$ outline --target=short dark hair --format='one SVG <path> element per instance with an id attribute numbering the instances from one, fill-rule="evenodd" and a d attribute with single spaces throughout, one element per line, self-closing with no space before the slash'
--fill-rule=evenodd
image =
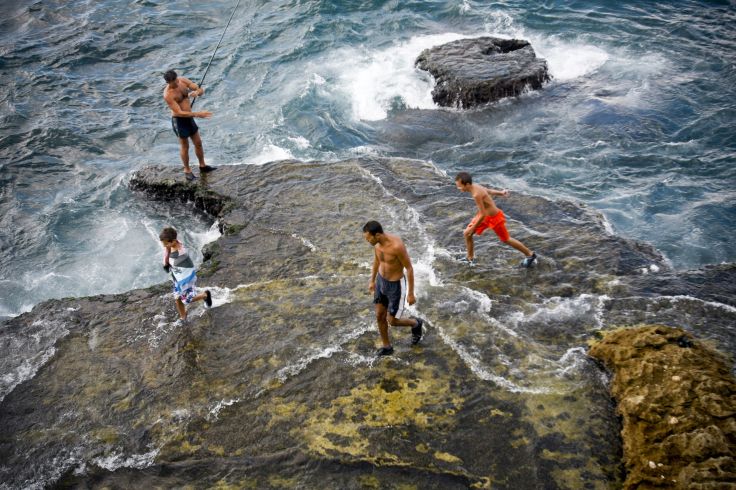
<path id="1" fill-rule="evenodd" d="M 460 181 L 463 185 L 472 184 L 472 177 L 469 173 L 465 172 L 460 172 L 455 176 L 455 181 Z"/>
<path id="2" fill-rule="evenodd" d="M 375 235 L 379 233 L 384 233 L 383 230 L 382 226 L 379 222 L 372 220 L 373 221 L 369 221 L 364 225 L 363 230 L 363 232 L 367 232 L 372 235 Z"/>
<path id="3" fill-rule="evenodd" d="M 164 80 L 168 83 L 172 82 L 177 79 L 178 75 L 177 74 L 174 70 L 169 70 L 165 72 L 163 76 Z"/>
<path id="4" fill-rule="evenodd" d="M 177 239 L 177 231 L 172 227 L 165 227 L 161 232 L 159 236 L 160 240 L 163 241 L 173 241 Z"/>

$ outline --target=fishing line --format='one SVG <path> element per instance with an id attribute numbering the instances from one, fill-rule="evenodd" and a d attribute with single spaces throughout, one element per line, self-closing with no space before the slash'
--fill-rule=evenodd
<path id="1" fill-rule="evenodd" d="M 218 43 L 209 61 L 205 71 L 201 80 L 198 86 L 202 87 L 206 76 L 210 66 L 219 47 L 230 24 L 239 5 L 240 0 L 238 0 L 234 8 Z M 192 108 L 196 102 L 197 98 L 194 98 L 190 104 L 190 108 Z M 151 144 L 153 145 L 157 138 L 159 133 L 156 133 Z"/>
<path id="2" fill-rule="evenodd" d="M 219 41 L 209 61 L 205 71 L 199 84 L 199 87 L 202 87 L 206 76 L 208 71 L 217 51 L 219 48 L 226 32 L 230 24 L 239 5 L 240 0 L 238 0 L 233 10 Z M 192 101 L 191 105 L 192 109 L 197 99 L 195 97 Z"/>

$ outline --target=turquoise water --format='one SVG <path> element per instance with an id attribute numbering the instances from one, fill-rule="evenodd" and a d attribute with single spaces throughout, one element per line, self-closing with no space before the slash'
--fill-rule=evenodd
<path id="1" fill-rule="evenodd" d="M 735 162 L 736 10 L 730 2 L 678 2 L 676 6 L 601 2 L 479 2 L 467 1 L 317 2 L 241 2 L 204 83 L 208 93 L 196 106 L 216 113 L 200 124 L 208 163 L 215 165 L 251 165 L 284 158 L 331 161 L 363 154 L 413 157 L 430 161 L 449 174 L 467 169 L 485 183 L 519 192 L 584 202 L 604 213 L 614 234 L 651 242 L 679 269 L 736 260 Z M 154 162 L 179 166 L 178 148 L 161 95 L 163 70 L 172 68 L 198 82 L 236 2 L 140 2 L 8 2 L 0 26 L 0 149 L 0 286 L 0 316 L 17 315 L 45 298 L 118 292 L 167 280 L 159 270 L 158 229 L 171 223 L 183 230 L 191 250 L 218 236 L 208 223 L 185 206 L 168 207 L 140 201 L 125 187 L 131 171 Z M 431 101 L 432 79 L 412 66 L 421 50 L 449 40 L 483 35 L 528 38 L 539 55 L 547 59 L 554 80 L 541 91 L 469 111 L 439 109 Z"/>

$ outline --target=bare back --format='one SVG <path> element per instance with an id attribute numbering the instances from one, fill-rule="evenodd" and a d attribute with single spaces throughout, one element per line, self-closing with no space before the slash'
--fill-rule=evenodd
<path id="1" fill-rule="evenodd" d="M 384 233 L 384 235 L 388 240 L 383 244 L 377 243 L 374 250 L 376 257 L 379 262 L 379 269 L 378 271 L 383 278 L 389 281 L 396 281 L 402 278 L 404 274 L 404 270 L 407 265 L 411 266 L 410 260 L 405 246 L 401 238 L 395 235 Z"/>

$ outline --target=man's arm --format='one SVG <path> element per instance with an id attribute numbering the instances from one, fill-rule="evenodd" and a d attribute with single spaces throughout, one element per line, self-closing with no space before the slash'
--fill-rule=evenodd
<path id="1" fill-rule="evenodd" d="M 163 262 L 163 266 L 164 270 L 168 273 L 170 271 L 170 267 L 171 267 L 169 262 L 170 252 L 170 247 L 164 247 Z"/>
<path id="2" fill-rule="evenodd" d="M 375 287 L 375 281 L 379 266 L 379 262 L 377 252 L 374 248 L 374 260 L 371 273 L 371 277 L 369 283 L 369 289 L 370 291 L 374 291 Z"/>
<path id="3" fill-rule="evenodd" d="M 408 284 L 407 303 L 412 306 L 416 301 L 414 293 L 414 280 L 413 267 L 407 251 L 405 246 L 402 244 L 398 252 L 398 258 L 400 262 L 406 271 L 406 273 Z"/>
<path id="4" fill-rule="evenodd" d="M 509 190 L 507 189 L 500 190 L 492 189 L 488 188 L 490 189 L 487 189 L 490 195 L 498 197 L 507 197 L 509 194 Z"/>
<path id="5" fill-rule="evenodd" d="M 186 86 L 192 91 L 189 94 L 189 96 L 197 97 L 202 95 L 204 93 L 204 89 L 200 87 L 194 82 L 184 77 L 179 77 L 185 82 Z"/>
<path id="6" fill-rule="evenodd" d="M 200 112 L 183 111 L 177 102 L 170 96 L 165 96 L 164 98 L 167 104 L 172 111 L 174 117 L 192 117 L 208 118 L 213 114 L 209 111 L 198 111 Z"/>

